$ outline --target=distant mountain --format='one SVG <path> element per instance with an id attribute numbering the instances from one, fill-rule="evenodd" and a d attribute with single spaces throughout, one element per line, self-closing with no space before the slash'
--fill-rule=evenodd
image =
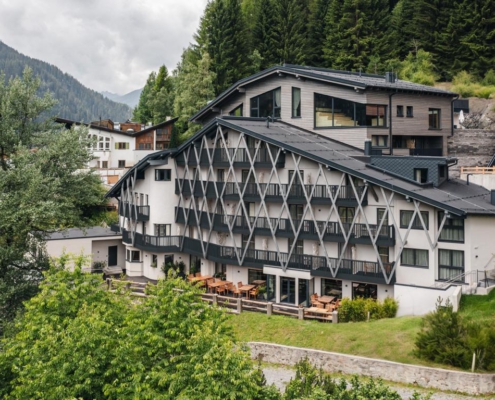
<path id="1" fill-rule="evenodd" d="M 133 111 L 128 105 L 117 103 L 106 98 L 101 94 L 84 86 L 73 77 L 63 72 L 57 67 L 42 61 L 23 55 L 0 41 L 0 71 L 4 72 L 7 80 L 13 76 L 20 76 L 27 65 L 31 67 L 35 75 L 39 76 L 42 82 L 41 94 L 49 90 L 58 101 L 50 114 L 60 117 L 77 121 L 90 122 L 101 118 L 116 121 L 124 121 L 131 117 Z"/>
<path id="2" fill-rule="evenodd" d="M 128 93 L 124 95 L 120 95 L 113 93 L 105 91 L 102 92 L 102 95 L 113 101 L 120 103 L 126 104 L 132 108 L 133 108 L 138 104 L 141 93 L 143 89 L 144 88 L 141 88 Z"/>

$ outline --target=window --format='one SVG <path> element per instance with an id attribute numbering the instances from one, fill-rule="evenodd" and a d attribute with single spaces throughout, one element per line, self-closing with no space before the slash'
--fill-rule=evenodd
<path id="1" fill-rule="evenodd" d="M 155 236 L 162 236 L 160 237 L 167 236 L 171 236 L 171 224 L 155 224 L 154 226 L 155 232 Z"/>
<path id="2" fill-rule="evenodd" d="M 413 106 L 407 106 L 406 111 L 407 112 L 406 116 L 409 117 L 413 117 Z"/>
<path id="3" fill-rule="evenodd" d="M 385 214 L 385 217 L 382 226 L 386 226 L 389 224 L 388 221 L 388 213 L 386 213 L 386 209 L 384 208 L 378 208 L 377 211 L 377 225 L 380 225 L 381 221 Z"/>
<path id="4" fill-rule="evenodd" d="M 304 253 L 303 240 L 297 240 L 294 247 L 292 254 L 302 255 Z M 288 251 L 289 253 L 294 243 L 294 239 L 292 238 L 288 238 Z"/>
<path id="5" fill-rule="evenodd" d="M 414 213 L 414 211 L 404 210 L 400 210 L 400 228 L 408 228 Z M 423 229 L 419 215 L 416 215 L 412 224 L 411 229 Z M 426 211 L 420 211 L 421 215 L 427 229 L 429 229 L 429 213 Z"/>
<path id="6" fill-rule="evenodd" d="M 240 104 L 239 106 L 232 110 L 229 114 L 229 115 L 234 116 L 243 116 L 243 104 Z"/>
<path id="7" fill-rule="evenodd" d="M 250 283 L 254 281 L 261 280 L 266 281 L 267 279 L 267 275 L 264 274 L 262 270 L 252 269 L 248 269 L 248 283 Z"/>
<path id="8" fill-rule="evenodd" d="M 104 150 L 104 139 L 106 139 L 102 136 L 99 136 L 98 149 L 99 150 Z"/>
<path id="9" fill-rule="evenodd" d="M 97 167 L 99 170 L 101 168 L 100 163 L 100 161 L 96 161 Z"/>
<path id="10" fill-rule="evenodd" d="M 419 183 L 427 183 L 428 179 L 428 169 L 424 168 L 415 168 L 414 171 L 414 180 Z"/>
<path id="11" fill-rule="evenodd" d="M 215 144 L 216 148 L 219 148 L 228 147 L 229 144 L 228 139 L 228 133 L 223 133 L 223 140 L 221 135 L 219 135 Z M 225 142 L 225 147 L 224 144 L 224 140 Z"/>
<path id="12" fill-rule="evenodd" d="M 280 118 L 281 114 L 281 90 L 282 89 L 278 88 L 273 90 L 252 98 L 250 102 L 251 106 L 251 117 L 265 117 L 272 116 L 270 117 Z"/>
<path id="13" fill-rule="evenodd" d="M 353 299 L 360 298 L 371 298 L 376 300 L 377 298 L 377 285 L 372 284 L 368 284 L 353 282 L 352 285 L 352 293 Z"/>
<path id="14" fill-rule="evenodd" d="M 108 138 L 105 138 L 105 150 L 110 150 L 110 138 L 106 137 Z"/>
<path id="15" fill-rule="evenodd" d="M 299 175 L 296 171 L 292 170 L 289 170 L 288 175 L 288 183 L 291 184 L 291 183 L 296 184 L 300 184 L 304 183 L 300 181 L 300 176 L 302 180 L 304 180 L 304 171 L 302 170 L 299 171 Z M 293 182 L 292 180 L 293 178 Z"/>
<path id="16" fill-rule="evenodd" d="M 429 129 L 439 129 L 441 128 L 440 119 L 441 111 L 440 109 L 436 109 L 430 108 L 429 111 Z"/>
<path id="17" fill-rule="evenodd" d="M 155 268 L 158 266 L 158 256 L 155 254 L 150 255 L 152 256 L 151 265 L 154 269 Z"/>
<path id="18" fill-rule="evenodd" d="M 215 275 L 221 275 L 225 276 L 226 274 L 226 264 L 219 263 L 215 263 Z"/>
<path id="19" fill-rule="evenodd" d="M 438 260 L 439 267 L 439 271 L 438 280 L 447 280 L 464 281 L 464 277 L 460 276 L 464 274 L 464 253 L 463 251 L 439 249 L 439 262 Z"/>
<path id="20" fill-rule="evenodd" d="M 440 165 L 438 168 L 438 170 L 439 178 L 442 179 L 446 178 L 446 172 L 447 170 L 446 165 Z"/>
<path id="21" fill-rule="evenodd" d="M 464 243 L 464 219 L 452 216 L 448 216 L 444 224 L 441 233 L 440 231 L 439 241 L 454 242 Z M 444 212 L 440 211 L 438 214 L 438 223 L 439 229 L 444 216 Z"/>
<path id="22" fill-rule="evenodd" d="M 250 241 L 249 240 L 249 235 L 242 235 L 242 247 L 243 249 L 247 248 L 251 250 L 254 250 L 254 241 L 252 237 Z"/>
<path id="23" fill-rule="evenodd" d="M 169 169 L 156 169 L 155 172 L 155 181 L 170 181 L 171 179 L 171 170 Z"/>
<path id="24" fill-rule="evenodd" d="M 249 170 L 242 170 L 241 174 L 242 182 L 244 183 L 248 182 L 251 183 L 255 183 L 255 181 L 254 174 Z"/>
<path id="25" fill-rule="evenodd" d="M 301 117 L 301 89 L 299 88 L 293 87 L 292 90 L 292 118 L 297 118 Z"/>
<path id="26" fill-rule="evenodd" d="M 104 169 L 108 169 L 108 161 L 102 161 L 102 168 Z"/>
<path id="27" fill-rule="evenodd" d="M 397 117 L 404 117 L 404 107 L 401 105 L 397 105 Z"/>
<path id="28" fill-rule="evenodd" d="M 115 145 L 115 149 L 119 149 L 117 150 L 124 149 L 129 149 L 129 143 L 123 142 L 116 142 Z"/>
<path id="29" fill-rule="evenodd" d="M 139 148 L 137 149 L 142 150 L 151 150 L 152 148 L 151 143 L 139 143 Z"/>
<path id="30" fill-rule="evenodd" d="M 389 264 L 389 247 L 385 246 L 378 246 L 378 249 L 379 257 L 381 261 L 384 265 Z"/>
<path id="31" fill-rule="evenodd" d="M 342 281 L 338 280 L 328 279 L 321 279 L 321 295 L 325 295 L 334 296 L 340 298 L 342 298 Z"/>
<path id="32" fill-rule="evenodd" d="M 386 127 L 386 118 L 387 106 L 383 105 L 365 104 L 357 103 L 347 100 L 315 93 L 314 109 L 315 117 L 315 127 Z"/>
<path id="33" fill-rule="evenodd" d="M 372 135 L 372 146 L 375 147 L 387 147 L 388 145 L 388 136 L 384 135 Z"/>
<path id="34" fill-rule="evenodd" d="M 217 172 L 217 181 L 220 182 L 225 182 L 225 170 L 223 169 L 218 169 Z"/>
<path id="35" fill-rule="evenodd" d="M 131 250 L 127 250 L 126 253 L 126 255 L 127 261 L 134 262 L 140 262 L 140 251 Z"/>
<path id="36" fill-rule="evenodd" d="M 298 221 L 302 219 L 304 210 L 303 211 L 304 207 L 302 204 L 289 204 L 289 210 L 290 216 L 293 222 Z"/>
<path id="37" fill-rule="evenodd" d="M 339 207 L 338 209 L 341 222 L 345 224 L 346 223 L 350 224 L 353 222 L 355 213 L 355 208 L 351 207 Z"/>
<path id="38" fill-rule="evenodd" d="M 412 249 L 403 249 L 401 256 L 401 265 L 420 267 L 428 268 L 429 264 L 429 254 L 428 250 Z"/>
<path id="39" fill-rule="evenodd" d="M 125 160 L 118 160 L 118 168 L 125 168 Z"/>
<path id="40" fill-rule="evenodd" d="M 172 264 L 174 263 L 174 255 L 172 254 L 166 254 L 164 257 L 164 261 L 165 265 Z"/>

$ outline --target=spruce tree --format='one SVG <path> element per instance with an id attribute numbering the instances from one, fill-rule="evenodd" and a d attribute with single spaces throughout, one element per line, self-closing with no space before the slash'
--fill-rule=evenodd
<path id="1" fill-rule="evenodd" d="M 156 72 L 151 72 L 143 89 L 140 96 L 139 102 L 134 111 L 133 116 L 133 120 L 138 122 L 145 123 L 151 122 L 153 119 L 152 109 L 151 104 L 153 92 L 155 85 L 156 76 Z"/>
<path id="2" fill-rule="evenodd" d="M 276 40 L 275 44 L 276 48 L 275 53 L 279 63 L 301 64 L 305 64 L 307 48 L 307 28 L 306 23 L 309 13 L 308 4 L 308 0 L 274 0 L 275 26 L 275 36 Z"/>
<path id="3" fill-rule="evenodd" d="M 308 40 L 307 63 L 312 66 L 319 67 L 324 67 L 324 47 L 327 18 L 327 14 L 330 6 L 331 0 L 315 0 L 311 7 L 308 28 Z"/>
<path id="4" fill-rule="evenodd" d="M 259 7 L 253 32 L 253 42 L 261 57 L 262 57 L 260 69 L 265 69 L 279 63 L 277 56 L 277 49 L 278 45 L 275 30 L 275 21 L 274 8 L 272 0 L 259 0 Z"/>

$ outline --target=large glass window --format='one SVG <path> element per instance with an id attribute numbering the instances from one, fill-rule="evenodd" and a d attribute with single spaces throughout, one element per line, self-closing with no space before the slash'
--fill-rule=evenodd
<path id="1" fill-rule="evenodd" d="M 243 116 L 243 104 L 240 104 L 239 106 L 232 110 L 229 114 L 229 115 L 234 116 Z"/>
<path id="2" fill-rule="evenodd" d="M 297 240 L 293 249 L 292 254 L 302 255 L 304 253 L 303 246 L 303 240 Z M 294 239 L 292 238 L 288 238 L 288 251 L 290 251 L 294 243 Z"/>
<path id="3" fill-rule="evenodd" d="M 403 249 L 401 256 L 401 265 L 420 267 L 429 267 L 429 259 L 428 250 L 416 249 Z"/>
<path id="4" fill-rule="evenodd" d="M 372 135 L 372 146 L 375 147 L 387 147 L 388 145 L 388 136 L 384 135 Z"/>
<path id="5" fill-rule="evenodd" d="M 430 108 L 429 111 L 429 129 L 439 129 L 441 128 L 440 119 L 441 111 L 440 109 L 436 109 Z"/>
<path id="6" fill-rule="evenodd" d="M 386 226 L 389 224 L 388 221 L 388 214 L 385 208 L 378 208 L 377 211 L 377 225 L 380 225 L 381 222 L 383 218 L 384 218 L 382 226 Z M 384 217 L 385 214 L 385 219 Z"/>
<path id="7" fill-rule="evenodd" d="M 265 281 L 265 283 L 267 279 L 267 275 L 265 275 L 261 269 L 248 269 L 248 283 L 250 284 L 254 281 Z"/>
<path id="8" fill-rule="evenodd" d="M 281 90 L 282 89 L 278 88 L 273 90 L 252 98 L 250 102 L 251 106 L 251 117 L 270 117 L 280 118 L 281 114 Z"/>
<path id="9" fill-rule="evenodd" d="M 365 104 L 357 103 L 347 100 L 315 93 L 315 98 L 314 102 L 315 106 L 315 127 L 386 127 L 386 120 L 387 106 L 383 105 Z"/>
<path id="10" fill-rule="evenodd" d="M 155 181 L 170 181 L 171 179 L 171 170 L 169 169 L 156 169 L 155 172 Z"/>
<path id="11" fill-rule="evenodd" d="M 127 250 L 126 253 L 126 260 L 132 262 L 140 262 L 140 251 L 132 250 Z"/>
<path id="12" fill-rule="evenodd" d="M 155 236 L 171 236 L 171 224 L 156 224 L 154 225 L 155 231 Z"/>
<path id="13" fill-rule="evenodd" d="M 439 274 L 438 278 L 441 280 L 447 280 L 464 281 L 463 275 L 464 273 L 464 253 L 463 251 L 439 249 Z"/>
<path id="14" fill-rule="evenodd" d="M 456 242 L 464 243 L 464 219 L 456 217 L 450 216 L 445 220 L 445 222 L 439 237 L 439 241 Z M 440 211 L 438 217 L 438 223 L 439 229 L 444 216 L 444 212 Z"/>
<path id="15" fill-rule="evenodd" d="M 293 87 L 292 90 L 292 117 L 295 118 L 301 117 L 301 89 L 299 88 Z"/>
<path id="16" fill-rule="evenodd" d="M 400 210 L 400 228 L 408 229 L 414 213 L 414 211 L 410 210 Z M 411 229 L 423 229 L 420 218 L 416 215 L 412 224 Z M 421 215 L 427 229 L 429 229 L 429 213 L 426 211 L 420 211 Z"/>
<path id="17" fill-rule="evenodd" d="M 342 298 L 342 281 L 338 280 L 328 279 L 321 279 L 321 295 L 324 295 L 335 296 L 339 298 Z"/>

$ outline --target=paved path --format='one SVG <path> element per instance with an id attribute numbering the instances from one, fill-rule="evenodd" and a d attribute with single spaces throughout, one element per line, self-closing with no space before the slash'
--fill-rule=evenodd
<path id="1" fill-rule="evenodd" d="M 262 368 L 268 385 L 275 384 L 279 389 L 284 390 L 287 384 L 295 375 L 295 371 L 290 369 L 271 367 Z M 424 389 L 416 389 L 419 393 L 426 394 L 433 391 L 432 400 L 470 400 L 479 399 L 481 398 L 465 395 L 461 395 L 441 392 Z M 396 391 L 406 400 L 410 399 L 414 391 L 413 388 L 389 385 L 392 389 Z"/>

